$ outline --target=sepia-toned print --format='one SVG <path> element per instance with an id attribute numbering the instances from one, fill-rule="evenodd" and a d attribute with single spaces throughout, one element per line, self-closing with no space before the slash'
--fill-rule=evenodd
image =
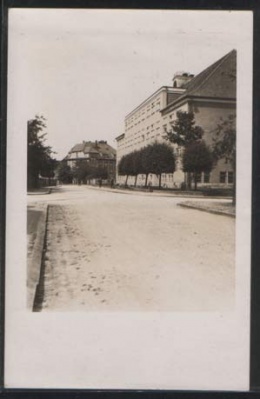
<path id="1" fill-rule="evenodd" d="M 144 25 L 145 15 L 139 15 L 134 22 L 126 12 L 113 13 L 114 25 L 110 24 L 111 12 L 97 13 L 96 24 L 90 20 L 88 12 L 83 13 L 77 24 L 73 19 L 65 26 L 58 16 L 56 29 L 53 25 L 46 31 L 29 22 L 22 42 L 26 49 L 26 66 L 33 84 L 29 90 L 30 104 L 27 108 L 27 122 L 23 127 L 27 134 L 27 307 L 32 311 L 229 311 L 234 309 L 235 297 L 235 246 L 237 51 L 235 39 L 216 40 L 216 45 L 209 47 L 213 32 L 183 32 L 179 29 L 169 30 L 169 19 L 159 18 L 157 26 Z M 100 29 L 103 20 L 107 23 Z"/>

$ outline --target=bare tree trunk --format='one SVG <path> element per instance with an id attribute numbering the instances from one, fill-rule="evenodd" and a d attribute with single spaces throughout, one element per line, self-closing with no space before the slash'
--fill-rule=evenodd
<path id="1" fill-rule="evenodd" d="M 191 174 L 189 171 L 187 174 L 187 186 L 188 190 L 191 190 Z"/>
<path id="2" fill-rule="evenodd" d="M 127 183 L 129 175 L 128 177 L 128 175 L 126 176 L 125 187 L 127 187 Z"/>
<path id="3" fill-rule="evenodd" d="M 135 182 L 134 186 L 136 187 L 138 175 L 136 175 L 135 178 Z"/>
<path id="4" fill-rule="evenodd" d="M 146 188 L 147 187 L 148 175 L 149 174 L 146 174 L 145 187 Z"/>
<path id="5" fill-rule="evenodd" d="M 197 188 L 197 173 L 195 173 L 193 174 L 194 184 L 194 189 L 196 192 Z"/>
<path id="6" fill-rule="evenodd" d="M 159 189 L 161 189 L 161 174 L 159 174 Z"/>

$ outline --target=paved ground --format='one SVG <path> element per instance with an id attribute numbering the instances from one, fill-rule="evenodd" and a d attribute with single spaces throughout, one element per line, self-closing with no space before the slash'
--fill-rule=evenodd
<path id="1" fill-rule="evenodd" d="M 80 186 L 65 186 L 49 195 L 28 197 L 29 204 L 40 204 L 46 201 L 49 205 L 49 215 L 47 227 L 47 248 L 45 260 L 45 292 L 43 310 L 75 310 L 134 311 L 138 310 L 185 311 L 230 310 L 234 303 L 235 270 L 234 265 L 235 237 L 235 220 L 223 216 L 210 214 L 191 209 L 185 209 L 177 206 L 181 198 L 153 196 L 153 194 L 122 194 Z"/>
<path id="2" fill-rule="evenodd" d="M 214 201 L 213 203 L 210 201 L 184 201 L 179 204 L 182 206 L 188 208 L 193 208 L 199 210 L 217 214 L 220 214 L 232 217 L 235 217 L 235 204 L 234 206 L 230 200 L 228 201 Z"/>

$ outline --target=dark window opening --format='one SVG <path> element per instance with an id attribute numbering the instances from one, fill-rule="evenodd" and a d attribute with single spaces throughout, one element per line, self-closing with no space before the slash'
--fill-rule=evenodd
<path id="1" fill-rule="evenodd" d="M 204 173 L 204 183 L 209 183 L 210 181 L 210 173 Z"/>
<path id="2" fill-rule="evenodd" d="M 226 179 L 226 172 L 220 172 L 220 183 L 225 183 Z"/>
<path id="3" fill-rule="evenodd" d="M 228 172 L 228 183 L 233 183 L 234 181 L 234 173 L 232 172 Z"/>

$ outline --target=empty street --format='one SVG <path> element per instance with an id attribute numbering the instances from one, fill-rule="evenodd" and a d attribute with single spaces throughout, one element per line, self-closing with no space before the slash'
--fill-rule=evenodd
<path id="1" fill-rule="evenodd" d="M 28 197 L 28 205 L 36 211 L 48 203 L 48 212 L 46 226 L 45 254 L 43 258 L 44 282 L 44 292 L 42 311 L 60 310 L 67 311 L 77 310 L 96 311 L 194 311 L 231 310 L 234 304 L 235 270 L 235 219 L 224 216 L 182 208 L 177 205 L 183 198 L 155 193 L 129 193 L 84 186 L 65 186 L 55 189 L 51 195 L 33 195 Z"/>

